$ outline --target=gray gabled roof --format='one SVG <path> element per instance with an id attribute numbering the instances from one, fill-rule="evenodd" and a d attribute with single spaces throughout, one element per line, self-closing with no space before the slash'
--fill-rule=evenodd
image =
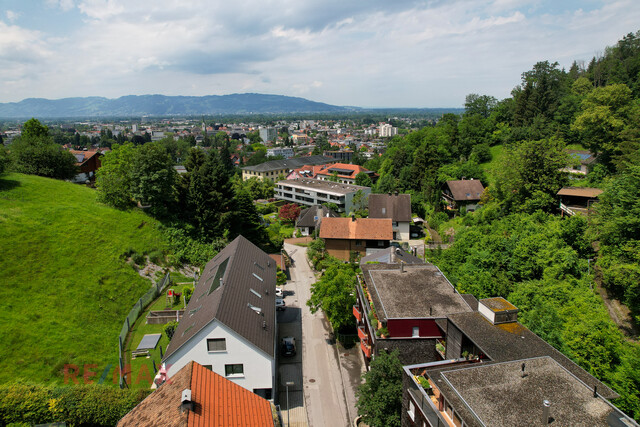
<path id="1" fill-rule="evenodd" d="M 276 264 L 266 253 L 242 236 L 239 236 L 207 263 L 202 271 L 201 276 L 171 341 L 166 349 L 165 360 L 193 337 L 196 333 L 216 319 L 240 335 L 270 356 L 275 358 L 275 302 Z"/>
<path id="2" fill-rule="evenodd" d="M 318 155 L 302 157 L 296 157 L 288 159 L 274 160 L 266 162 L 253 166 L 247 166 L 240 169 L 258 172 L 267 172 L 285 169 L 290 169 L 292 170 L 307 165 L 320 165 L 329 163 L 333 163 L 337 160 L 333 159 L 335 158 Z"/>
<path id="3" fill-rule="evenodd" d="M 401 222 L 408 222 L 412 221 L 411 214 L 411 198 L 410 194 L 401 194 L 397 195 L 387 194 L 370 194 L 368 199 L 369 213 L 369 218 L 390 218 L 394 221 Z"/>
<path id="4" fill-rule="evenodd" d="M 296 222 L 296 227 L 319 227 L 320 222 L 323 217 L 340 217 L 337 213 L 325 206 L 321 205 L 316 205 L 302 210 Z"/>

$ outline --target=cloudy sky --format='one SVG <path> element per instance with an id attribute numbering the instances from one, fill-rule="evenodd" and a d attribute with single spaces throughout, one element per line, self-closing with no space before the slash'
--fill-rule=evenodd
<path id="1" fill-rule="evenodd" d="M 330 104 L 369 107 L 461 107 L 467 93 L 489 94 L 502 100 L 520 80 L 520 74 L 540 60 L 557 61 L 567 69 L 574 59 L 588 61 L 629 32 L 640 30 L 640 0 L 413 0 L 87 0 L 0 0 L 0 102 L 14 102 L 31 97 L 52 98 L 99 96 L 114 98 L 128 94 L 211 95 L 251 92 L 298 96 Z"/>

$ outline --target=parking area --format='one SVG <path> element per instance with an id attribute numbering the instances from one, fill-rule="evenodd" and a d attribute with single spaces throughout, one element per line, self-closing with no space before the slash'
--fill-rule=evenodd
<path id="1" fill-rule="evenodd" d="M 278 356 L 277 360 L 278 366 L 278 399 L 276 403 L 280 406 L 283 426 L 308 426 L 307 413 L 304 404 L 302 365 L 302 335 L 301 312 L 295 297 L 295 291 L 290 290 L 285 287 L 285 297 L 286 306 L 285 310 L 278 312 Z M 281 342 L 284 337 L 294 337 L 296 350 L 294 355 L 285 357 Z"/>

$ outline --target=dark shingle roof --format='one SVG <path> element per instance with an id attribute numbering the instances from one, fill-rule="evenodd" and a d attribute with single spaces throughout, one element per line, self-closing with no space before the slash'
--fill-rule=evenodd
<path id="1" fill-rule="evenodd" d="M 412 221 L 411 214 L 411 198 L 410 194 L 401 194 L 397 195 L 387 194 L 371 194 L 368 199 L 369 205 L 369 218 L 390 218 L 394 221 L 408 222 Z"/>
<path id="2" fill-rule="evenodd" d="M 296 157 L 288 159 L 276 160 L 266 162 L 253 166 L 249 166 L 241 168 L 243 170 L 247 170 L 259 172 L 265 172 L 286 169 L 295 169 L 305 165 L 318 165 L 336 162 L 334 158 L 318 155 L 313 156 L 303 157 Z"/>
<path id="3" fill-rule="evenodd" d="M 374 303 L 378 317 L 382 320 L 393 318 L 442 318 L 451 313 L 468 312 L 473 311 L 465 301 L 436 266 L 432 264 L 414 265 L 406 265 L 401 268 L 396 264 L 366 264 L 361 266 L 365 280 Z"/>
<path id="4" fill-rule="evenodd" d="M 473 179 L 469 180 L 464 180 L 448 181 L 446 182 L 452 194 L 455 201 L 469 201 L 480 200 L 482 194 L 484 190 L 482 183 L 478 180 Z"/>
<path id="5" fill-rule="evenodd" d="M 190 340 L 196 333 L 215 319 L 233 330 L 270 356 L 275 356 L 275 301 L 276 265 L 267 254 L 242 236 L 238 236 L 204 267 L 200 279 L 186 308 L 183 316 L 166 351 L 165 359 Z"/>
<path id="6" fill-rule="evenodd" d="M 302 210 L 296 222 L 296 227 L 317 227 L 323 217 L 339 217 L 339 215 L 327 207 L 322 205 L 316 205 L 309 208 Z"/>
<path id="7" fill-rule="evenodd" d="M 545 356 L 549 356 L 582 381 L 591 387 L 597 383 L 599 393 L 606 398 L 614 398 L 619 397 L 615 392 L 589 374 L 568 358 L 521 324 L 517 322 L 505 323 L 494 325 L 479 312 L 451 314 L 447 316 L 452 324 L 462 331 L 469 338 L 491 359 L 498 362 Z"/>
<path id="8" fill-rule="evenodd" d="M 587 426 L 608 425 L 607 419 L 614 410 L 605 400 L 594 398 L 591 386 L 580 381 L 568 370 L 551 357 L 543 356 L 534 358 L 499 363 L 462 365 L 454 367 L 446 367 L 437 371 L 427 372 L 445 397 L 456 409 L 470 427 L 486 425 L 497 426 L 516 426 L 535 425 L 542 415 L 542 400 L 549 400 L 552 404 L 550 414 L 554 419 L 553 425 L 572 426 Z M 522 363 L 525 363 L 526 376 L 522 376 Z"/>

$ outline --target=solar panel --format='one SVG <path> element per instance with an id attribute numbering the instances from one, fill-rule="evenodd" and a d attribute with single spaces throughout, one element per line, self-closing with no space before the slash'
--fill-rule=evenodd
<path id="1" fill-rule="evenodd" d="M 84 156 L 85 158 L 84 154 L 75 154 L 76 159 L 78 163 L 80 163 L 84 161 Z"/>

